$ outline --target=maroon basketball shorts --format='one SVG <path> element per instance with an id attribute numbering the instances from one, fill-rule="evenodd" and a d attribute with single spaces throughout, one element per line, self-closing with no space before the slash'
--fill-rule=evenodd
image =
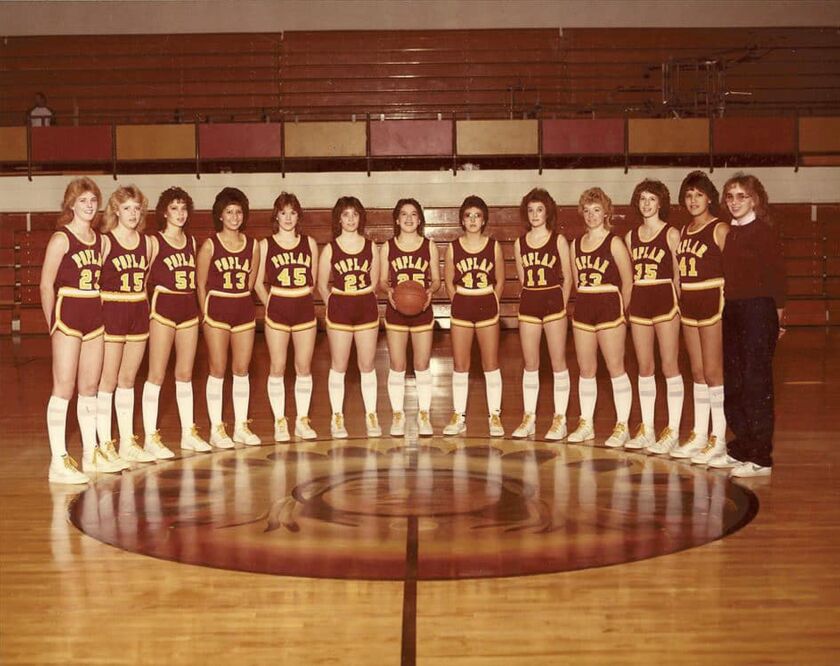
<path id="1" fill-rule="evenodd" d="M 451 311 L 451 325 L 469 328 L 481 328 L 497 324 L 499 320 L 499 304 L 494 291 L 491 287 L 470 290 L 458 287 L 452 300 Z"/>
<path id="2" fill-rule="evenodd" d="M 353 332 L 379 327 L 379 314 L 376 297 L 371 289 L 358 292 L 343 292 L 334 290 L 329 297 L 327 307 L 326 322 L 328 329 Z"/>
<path id="3" fill-rule="evenodd" d="M 93 339 L 104 333 L 104 326 L 102 310 L 102 304 L 99 291 L 74 289 L 70 287 L 61 287 L 58 292 L 53 312 L 50 330 L 50 334 L 58 330 L 66 335 L 79 338 L 85 341 Z"/>
<path id="4" fill-rule="evenodd" d="M 159 286 L 155 288 L 152 298 L 150 318 L 166 326 L 177 329 L 185 329 L 198 325 L 200 314 L 195 292 L 173 292 Z"/>
<path id="5" fill-rule="evenodd" d="M 643 281 L 634 283 L 629 311 L 629 316 L 631 323 L 649 326 L 671 320 L 680 313 L 674 286 L 671 280 Z"/>
<path id="6" fill-rule="evenodd" d="M 616 327 L 625 324 L 623 299 L 617 287 L 610 285 L 605 285 L 598 287 L 579 287 L 573 315 L 573 327 L 577 329 L 595 332 Z"/>
<path id="7" fill-rule="evenodd" d="M 271 290 L 266 310 L 265 324 L 271 328 L 287 332 L 301 331 L 315 327 L 317 323 L 315 315 L 314 304 L 311 288 L 305 287 L 298 289 L 291 288 L 285 289 L 274 287 Z"/>
<path id="8" fill-rule="evenodd" d="M 561 285 L 553 287 L 538 289 L 531 289 L 523 288 L 520 294 L 520 303 L 518 317 L 519 322 L 542 324 L 565 318 L 566 312 Z"/>
<path id="9" fill-rule="evenodd" d="M 255 328 L 255 306 L 250 292 L 231 293 L 212 290 L 207 293 L 205 304 L 205 314 L 204 323 L 212 327 L 226 330 L 232 333 L 237 333 Z"/>
<path id="10" fill-rule="evenodd" d="M 105 328 L 105 342 L 135 342 L 148 340 L 149 335 L 149 319 L 150 313 L 148 301 L 145 293 L 134 293 L 102 292 L 102 309 Z"/>
<path id="11" fill-rule="evenodd" d="M 389 330 L 412 332 L 431 331 L 434 326 L 434 317 L 431 305 L 425 310 L 414 316 L 407 316 L 399 312 L 388 303 L 386 307 L 385 316 L 385 327 Z"/>
<path id="12" fill-rule="evenodd" d="M 696 327 L 710 326 L 721 320 L 724 306 L 724 278 L 718 278 L 701 282 L 681 284 L 680 306 L 682 323 L 689 326 Z"/>

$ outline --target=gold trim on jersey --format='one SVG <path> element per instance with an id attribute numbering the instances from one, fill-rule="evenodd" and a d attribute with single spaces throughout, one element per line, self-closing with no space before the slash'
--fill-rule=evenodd
<path id="1" fill-rule="evenodd" d="M 60 297 L 90 298 L 100 297 L 100 292 L 98 289 L 94 290 L 87 290 L 66 286 L 61 286 L 56 294 Z"/>
<path id="2" fill-rule="evenodd" d="M 434 327 L 434 318 L 430 323 L 414 326 L 388 323 L 387 318 L 384 323 L 386 330 L 399 332 L 420 333 L 418 332 L 432 331 Z"/>
<path id="3" fill-rule="evenodd" d="M 495 292 L 494 287 L 490 286 L 482 288 L 469 289 L 460 285 L 456 287 L 456 293 L 461 295 L 468 296 L 478 296 L 487 295 Z"/>
<path id="4" fill-rule="evenodd" d="M 210 290 L 206 295 L 204 305 L 204 323 L 214 328 L 228 331 L 232 333 L 236 333 L 252 329 L 256 327 L 256 320 L 235 326 L 222 322 L 217 321 L 213 319 L 207 314 L 208 310 L 209 300 L 211 296 L 217 296 L 227 298 L 235 298 L 250 297 L 251 292 L 232 293 Z"/>
<path id="5" fill-rule="evenodd" d="M 477 329 L 494 325 L 498 323 L 500 318 L 499 314 L 490 319 L 484 320 L 477 322 L 473 322 L 452 317 L 451 318 L 451 326 L 460 326 L 460 327 Z"/>
<path id="6" fill-rule="evenodd" d="M 644 279 L 634 280 L 633 285 L 636 286 L 648 286 L 669 283 L 673 283 L 673 280 L 669 278 L 658 278 L 654 279 Z"/>
<path id="7" fill-rule="evenodd" d="M 190 290 L 179 290 L 171 289 L 162 285 L 156 285 L 153 290 L 155 293 L 160 292 L 168 294 L 183 295 L 188 295 L 196 293 L 194 289 Z"/>
<path id="8" fill-rule="evenodd" d="M 313 289 L 311 286 L 308 286 L 296 288 L 286 288 L 275 286 L 270 287 L 270 295 L 282 297 L 293 298 L 303 297 L 312 293 Z"/>
<path id="9" fill-rule="evenodd" d="M 195 296 L 195 292 L 186 292 L 171 290 L 161 286 L 156 286 L 152 296 L 150 308 L 150 320 L 154 320 L 161 324 L 173 329 L 178 330 L 194 327 L 198 325 L 200 321 L 198 316 L 179 324 L 174 321 L 159 314 L 156 310 L 157 298 L 160 293 L 171 295 L 184 296 Z"/>
<path id="10" fill-rule="evenodd" d="M 362 289 L 351 291 L 347 291 L 341 290 L 333 286 L 330 291 L 331 294 L 335 294 L 349 296 L 359 296 L 369 294 L 374 292 L 372 285 Z"/>
<path id="11" fill-rule="evenodd" d="M 725 281 L 723 277 L 696 282 L 689 282 L 681 281 L 681 289 L 691 291 L 699 291 L 718 287 L 723 288 L 725 285 Z"/>
<path id="12" fill-rule="evenodd" d="M 523 286 L 521 291 L 545 291 L 555 289 L 562 288 L 563 284 L 559 284 L 550 286 L 542 287 L 529 287 Z"/>
<path id="13" fill-rule="evenodd" d="M 605 293 L 618 292 L 620 296 L 620 290 L 617 285 L 609 284 L 604 285 L 584 286 L 577 287 L 577 291 L 580 293 Z"/>
<path id="14" fill-rule="evenodd" d="M 277 330 L 291 333 L 310 329 L 317 326 L 317 319 L 314 319 L 309 322 L 298 324 L 291 326 L 275 322 L 266 314 L 264 321 L 265 324 L 271 328 Z"/>
<path id="15" fill-rule="evenodd" d="M 593 326 L 585 323 L 579 322 L 572 318 L 572 324 L 573 328 L 590 332 L 596 332 L 613 328 L 627 323 L 624 315 L 625 307 L 621 292 L 616 285 L 598 285 L 600 286 L 579 287 L 577 291 L 585 293 L 617 293 L 619 298 L 619 307 L 621 314 L 619 318 Z"/>
<path id="16" fill-rule="evenodd" d="M 139 302 L 147 300 L 147 296 L 146 292 L 123 292 L 101 291 L 100 293 L 103 302 Z"/>

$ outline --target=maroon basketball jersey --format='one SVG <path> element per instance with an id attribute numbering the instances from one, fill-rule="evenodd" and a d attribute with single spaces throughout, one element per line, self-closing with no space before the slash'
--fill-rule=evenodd
<path id="1" fill-rule="evenodd" d="M 254 239 L 250 237 L 245 237 L 241 249 L 234 251 L 228 250 L 217 235 L 211 239 L 213 246 L 213 253 L 210 264 L 207 281 L 207 289 L 235 294 L 249 293 L 249 278 L 253 257 Z"/>
<path id="2" fill-rule="evenodd" d="M 293 249 L 286 249 L 280 246 L 273 236 L 267 237 L 267 252 L 265 272 L 266 282 L 272 287 L 297 289 L 303 287 L 312 287 L 314 283 L 312 271 L 312 265 L 313 259 L 308 237 L 300 233 L 298 237 L 298 243 Z"/>
<path id="3" fill-rule="evenodd" d="M 361 252 L 354 254 L 350 254 L 343 251 L 336 240 L 331 241 L 332 254 L 331 275 L 332 284 L 335 289 L 346 292 L 358 291 L 371 287 L 370 280 L 370 272 L 373 256 L 372 242 L 366 238 Z"/>
<path id="4" fill-rule="evenodd" d="M 667 236 L 671 227 L 666 224 L 651 240 L 646 242 L 641 239 L 639 233 L 639 227 L 634 228 L 631 232 L 631 250 L 634 272 L 634 283 L 643 280 L 673 279 L 673 262 L 671 252 L 667 240 Z"/>
<path id="5" fill-rule="evenodd" d="M 700 282 L 723 277 L 722 258 L 722 253 L 714 238 L 714 231 L 718 224 L 723 224 L 715 218 L 695 232 L 689 232 L 686 226 L 681 231 L 681 239 L 678 246 L 677 255 L 681 282 L 687 283 Z"/>
<path id="6" fill-rule="evenodd" d="M 145 285 L 147 269 L 146 244 L 146 238 L 141 235 L 135 248 L 129 249 L 123 247 L 112 233 L 108 233 L 107 236 L 110 242 L 110 252 L 103 266 L 100 281 L 100 287 L 103 292 L 141 293 L 145 292 Z"/>
<path id="7" fill-rule="evenodd" d="M 175 292 L 191 293 L 195 291 L 195 268 L 196 264 L 195 241 L 192 236 L 186 236 L 186 243 L 181 249 L 171 245 L 162 232 L 158 232 L 159 250 L 150 268 L 149 281 L 152 287 L 160 286 L 168 291 Z"/>
<path id="8" fill-rule="evenodd" d="M 523 234 L 519 240 L 520 253 L 524 274 L 524 282 L 523 287 L 527 289 L 533 289 L 554 288 L 563 284 L 563 280 L 560 257 L 557 247 L 558 236 L 557 232 L 552 232 L 544 244 L 538 247 L 533 247 L 528 243 L 527 234 Z"/>
<path id="9" fill-rule="evenodd" d="M 611 251 L 611 244 L 615 234 L 608 233 L 604 240 L 593 250 L 589 252 L 581 250 L 581 238 L 575 239 L 574 243 L 575 257 L 575 264 L 578 274 L 577 287 L 594 287 L 604 285 L 613 285 L 619 287 L 621 283 L 620 275 Z"/>
<path id="10" fill-rule="evenodd" d="M 421 284 L 428 289 L 431 283 L 430 262 L 430 241 L 424 238 L 418 248 L 411 252 L 404 251 L 398 246 L 396 238 L 392 238 L 389 242 L 388 253 L 389 262 L 388 273 L 388 281 L 390 285 L 395 286 L 400 283 L 409 280 L 413 280 Z"/>
<path id="11" fill-rule="evenodd" d="M 495 252 L 496 242 L 492 237 L 488 237 L 483 248 L 475 253 L 468 252 L 463 246 L 460 238 L 453 242 L 453 260 L 455 272 L 454 282 L 456 286 L 468 289 L 482 289 L 495 286 L 496 282 Z"/>
<path id="12" fill-rule="evenodd" d="M 83 242 L 71 231 L 65 227 L 59 231 L 67 236 L 69 244 L 69 249 L 62 258 L 55 279 L 55 288 L 67 287 L 87 291 L 99 291 L 99 281 L 102 268 L 101 237 L 99 233 L 94 230 L 94 241 L 89 244 Z"/>

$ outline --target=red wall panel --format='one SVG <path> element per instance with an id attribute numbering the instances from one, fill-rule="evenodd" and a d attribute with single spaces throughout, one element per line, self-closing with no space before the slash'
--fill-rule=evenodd
<path id="1" fill-rule="evenodd" d="M 543 120 L 543 153 L 564 155 L 569 154 L 622 154 L 624 150 L 624 119 L 567 119 Z"/>
<path id="2" fill-rule="evenodd" d="M 713 119 L 714 149 L 715 153 L 732 154 L 738 153 L 749 154 L 789 154 L 795 152 L 796 118 L 731 117 Z"/>
<path id="3" fill-rule="evenodd" d="M 112 131 L 110 126 L 104 125 L 92 125 L 94 126 L 40 127 L 32 127 L 32 158 L 35 163 L 56 162 L 109 161 L 112 157 Z"/>
<path id="4" fill-rule="evenodd" d="M 395 121 L 372 121 L 370 125 L 371 156 L 447 156 L 452 154 L 452 120 L 397 120 Z"/>
<path id="5" fill-rule="evenodd" d="M 215 123 L 213 124 L 203 124 L 199 126 L 200 153 L 201 159 L 281 158 L 281 123 Z"/>

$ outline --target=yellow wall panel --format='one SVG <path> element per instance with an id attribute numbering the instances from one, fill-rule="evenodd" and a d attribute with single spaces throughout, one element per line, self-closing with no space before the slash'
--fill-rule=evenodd
<path id="1" fill-rule="evenodd" d="M 190 159 L 195 159 L 195 129 L 193 125 L 132 125 L 116 126 L 116 137 L 117 159 L 122 160 Z"/>
<path id="2" fill-rule="evenodd" d="M 457 122 L 457 151 L 459 155 L 529 155 L 538 153 L 538 122 L 534 120 L 465 120 Z"/>
<path id="3" fill-rule="evenodd" d="M 707 153 L 709 149 L 709 119 L 629 119 L 629 153 L 634 154 L 688 154 Z"/>
<path id="4" fill-rule="evenodd" d="M 0 161 L 26 161 L 27 157 L 26 140 L 26 127 L 0 127 Z"/>
<path id="5" fill-rule="evenodd" d="M 835 152 L 840 151 L 840 117 L 802 117 L 799 122 L 799 146 L 801 152 Z"/>
<path id="6" fill-rule="evenodd" d="M 301 122 L 301 123 L 285 123 L 285 156 L 292 157 L 364 157 L 366 153 L 366 122 Z"/>

